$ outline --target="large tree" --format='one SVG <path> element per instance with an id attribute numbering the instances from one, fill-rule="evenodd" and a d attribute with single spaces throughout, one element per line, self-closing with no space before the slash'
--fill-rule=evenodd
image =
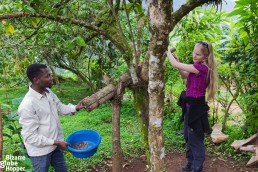
<path id="1" fill-rule="evenodd" d="M 15 40 L 20 43 L 15 45 L 19 52 L 20 45 L 34 45 L 38 53 L 46 52 L 47 46 L 47 55 L 52 57 L 53 62 L 56 66 L 70 70 L 83 78 L 82 66 L 78 67 L 76 63 L 77 58 L 89 53 L 88 45 L 92 45 L 90 42 L 95 39 L 100 38 L 110 42 L 121 52 L 121 56 L 126 64 L 129 72 L 130 78 L 126 86 L 133 90 L 136 107 L 142 122 L 142 132 L 144 137 L 146 152 L 150 165 L 150 171 L 160 172 L 166 170 L 165 159 L 165 151 L 162 127 L 163 123 L 164 103 L 164 90 L 165 86 L 164 79 L 164 53 L 167 49 L 169 42 L 169 34 L 180 20 L 195 8 L 204 4 L 210 4 L 217 5 L 221 3 L 221 0 L 189 0 L 176 11 L 173 10 L 173 1 L 163 0 L 147 0 L 147 12 L 144 11 L 141 0 L 117 0 L 115 1 L 109 0 L 102 2 L 75 0 L 57 0 L 49 1 L 27 0 L 21 0 L 14 2 L 8 0 L 1 4 L 2 9 L 0 17 L 6 32 L 9 32 L 6 42 Z M 71 38 L 76 40 L 77 44 L 71 46 L 65 43 Z M 15 29 L 26 37 L 22 39 L 16 36 L 14 32 Z M 89 102 L 91 97 L 84 101 Z M 146 38 L 146 33 L 150 36 Z"/>

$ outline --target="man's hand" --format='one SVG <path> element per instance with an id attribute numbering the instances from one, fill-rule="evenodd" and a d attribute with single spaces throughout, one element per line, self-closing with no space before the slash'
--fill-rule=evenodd
<path id="1" fill-rule="evenodd" d="M 63 150 L 67 150 L 67 146 L 71 145 L 70 144 L 64 141 L 54 141 L 54 145 L 56 145 L 62 149 Z"/>
<path id="2" fill-rule="evenodd" d="M 78 111 L 83 108 L 85 108 L 85 106 L 81 100 L 76 106 L 76 110 Z"/>

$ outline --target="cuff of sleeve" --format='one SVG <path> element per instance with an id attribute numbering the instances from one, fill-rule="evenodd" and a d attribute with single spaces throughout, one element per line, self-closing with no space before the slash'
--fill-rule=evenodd
<path id="1" fill-rule="evenodd" d="M 52 139 L 48 139 L 46 142 L 47 145 L 54 145 L 54 140 Z"/>
<path id="2" fill-rule="evenodd" d="M 73 112 L 77 112 L 76 107 L 76 105 L 71 105 L 71 110 L 72 114 Z"/>

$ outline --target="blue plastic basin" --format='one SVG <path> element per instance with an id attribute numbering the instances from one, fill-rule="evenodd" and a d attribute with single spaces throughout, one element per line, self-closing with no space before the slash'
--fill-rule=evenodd
<path id="1" fill-rule="evenodd" d="M 67 147 L 68 149 L 75 157 L 80 158 L 86 158 L 91 156 L 95 154 L 101 141 L 101 137 L 99 133 L 94 130 L 81 130 L 77 131 L 68 136 L 67 140 L 65 141 L 71 145 Z M 77 149 L 73 148 L 74 145 L 78 143 L 79 142 L 88 142 L 88 146 L 85 148 L 81 149 Z"/>

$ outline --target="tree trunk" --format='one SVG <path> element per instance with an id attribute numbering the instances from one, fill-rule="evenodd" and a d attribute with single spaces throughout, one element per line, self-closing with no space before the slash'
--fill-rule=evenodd
<path id="1" fill-rule="evenodd" d="M 120 142 L 120 114 L 121 102 L 123 94 L 123 90 L 124 90 L 123 86 L 121 82 L 119 82 L 118 85 L 117 91 L 114 97 L 111 101 L 112 109 L 112 172 L 122 172 L 123 167 L 122 166 L 123 159 L 123 155 Z"/>
<path id="2" fill-rule="evenodd" d="M 164 80 L 164 54 L 167 49 L 168 45 L 168 37 L 170 30 L 171 20 L 171 1 L 163 0 L 150 0 L 149 3 L 148 12 L 149 24 L 151 33 L 150 48 L 149 71 L 149 83 L 148 87 L 149 97 L 149 126 L 148 135 L 151 157 L 151 172 L 161 172 L 166 171 L 165 158 L 165 149 L 164 144 L 163 127 L 164 99 L 164 89 L 165 85 Z"/>
<path id="3" fill-rule="evenodd" d="M 138 112 L 139 121 L 141 129 L 141 132 L 144 144 L 145 151 L 147 163 L 150 168 L 151 163 L 150 162 L 150 153 L 148 139 L 148 135 L 149 117 L 149 98 L 147 90 L 147 86 L 145 86 L 141 88 L 134 91 L 135 107 Z"/>
<path id="4" fill-rule="evenodd" d="M 229 115 L 229 111 L 231 106 L 235 100 L 234 98 L 232 99 L 231 100 L 225 109 L 225 112 L 222 124 L 222 130 L 225 130 L 226 129 L 226 125 L 227 119 Z"/>

